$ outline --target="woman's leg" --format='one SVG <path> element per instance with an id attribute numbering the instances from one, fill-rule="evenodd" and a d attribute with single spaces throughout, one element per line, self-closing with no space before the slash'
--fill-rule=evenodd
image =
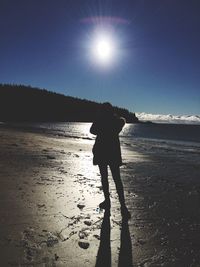
<path id="1" fill-rule="evenodd" d="M 113 177 L 114 183 L 115 181 L 116 188 L 119 198 L 120 203 L 122 207 L 125 207 L 126 206 L 125 203 L 124 191 L 123 186 L 120 175 L 120 170 L 119 166 L 113 164 L 111 165 L 110 166 L 111 172 Z"/>
<path id="2" fill-rule="evenodd" d="M 105 199 L 106 203 L 107 201 L 110 202 L 109 193 L 108 175 L 108 166 L 105 164 L 101 164 L 103 165 L 99 165 L 99 168 L 101 176 L 102 188 L 104 193 Z"/>
<path id="3" fill-rule="evenodd" d="M 120 174 L 120 170 L 119 166 L 111 164 L 110 167 L 112 173 L 113 179 L 115 183 L 121 206 L 121 210 L 122 216 L 124 219 L 130 219 L 131 217 L 131 215 L 126 206 L 125 201 L 123 185 L 121 179 Z"/>

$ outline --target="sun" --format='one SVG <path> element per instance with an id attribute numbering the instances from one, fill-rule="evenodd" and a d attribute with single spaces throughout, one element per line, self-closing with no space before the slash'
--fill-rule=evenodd
<path id="1" fill-rule="evenodd" d="M 80 20 L 81 23 L 84 24 L 83 30 L 84 32 L 83 36 L 84 36 L 82 43 L 84 48 L 84 53 L 83 55 L 90 64 L 89 66 L 98 70 L 103 71 L 108 71 L 116 69 L 120 65 L 121 61 L 127 54 L 126 47 L 124 47 L 127 38 L 124 31 L 124 27 L 130 23 L 128 20 L 119 17 L 107 16 L 93 16 L 91 17 L 87 17 Z"/>
<path id="2" fill-rule="evenodd" d="M 98 36 L 98 37 L 95 42 L 94 46 L 95 52 L 97 59 L 98 60 L 103 63 L 108 63 L 112 59 L 114 51 L 114 47 L 111 39 L 107 36 Z"/>
<path id="3" fill-rule="evenodd" d="M 95 35 L 92 46 L 92 56 L 94 60 L 95 61 L 100 64 L 105 65 L 109 65 L 112 61 L 114 59 L 115 53 L 115 45 L 111 35 L 104 33 L 99 33 Z"/>

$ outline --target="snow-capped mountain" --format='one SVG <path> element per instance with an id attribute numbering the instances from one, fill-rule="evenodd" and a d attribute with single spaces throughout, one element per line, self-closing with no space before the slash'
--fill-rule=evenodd
<path id="1" fill-rule="evenodd" d="M 150 114 L 142 112 L 143 113 L 136 113 L 136 115 L 140 121 L 149 121 L 161 123 L 176 123 L 193 124 L 200 124 L 200 115 L 175 115 L 167 114 L 169 115 L 155 114 Z"/>

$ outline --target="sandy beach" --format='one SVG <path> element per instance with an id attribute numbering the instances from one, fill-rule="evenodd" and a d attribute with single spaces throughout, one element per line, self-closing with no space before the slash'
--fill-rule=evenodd
<path id="1" fill-rule="evenodd" d="M 22 130 L 0 125 L 0 179 L 1 183 L 0 196 L 0 266 L 65 266 L 69 267 L 94 266 L 120 266 L 157 267 L 161 266 L 200 267 L 200 182 L 199 178 L 200 168 L 199 162 L 200 156 L 200 150 L 183 150 L 173 145 L 169 146 L 164 143 L 158 146 L 156 142 L 145 140 L 130 142 L 122 142 L 122 155 L 124 164 L 121 168 L 121 175 L 124 187 L 126 202 L 132 216 L 128 223 L 121 220 L 120 207 L 114 184 L 110 175 L 111 207 L 111 216 L 99 210 L 98 205 L 103 199 L 101 184 L 98 168 L 92 164 L 92 148 L 94 140 L 87 139 L 69 138 Z"/>

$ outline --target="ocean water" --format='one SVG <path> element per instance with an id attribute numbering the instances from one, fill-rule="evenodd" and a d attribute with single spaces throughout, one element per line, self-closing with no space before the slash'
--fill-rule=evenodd
<path id="1" fill-rule="evenodd" d="M 123 150 L 131 149 L 146 153 L 158 155 L 171 155 L 184 157 L 186 161 L 191 161 L 200 162 L 200 125 L 163 124 L 151 123 L 139 123 L 137 124 L 126 124 L 120 134 L 120 141 Z M 96 137 L 90 133 L 91 123 L 63 122 L 58 122 L 56 123 L 24 123 L 6 124 L 7 127 L 16 128 L 25 131 L 37 132 L 60 138 L 75 138 L 80 140 L 80 142 L 85 140 L 93 143 Z M 5 124 L 0 124 L 0 127 L 4 127 Z"/>
<path id="2" fill-rule="evenodd" d="M 200 143 L 200 125 L 177 124 L 171 124 L 148 123 L 144 124 L 137 124 L 127 125 L 124 129 L 122 133 L 122 136 L 130 137 L 143 138 L 155 140 L 155 139 L 160 140 L 167 140 L 185 142 L 191 142 Z"/>
<path id="3" fill-rule="evenodd" d="M 168 141 L 184 143 L 192 143 L 200 146 L 200 125 L 176 124 L 170 124 L 148 123 L 138 123 L 136 124 L 126 124 L 121 133 L 120 134 L 121 139 L 126 139 L 130 140 L 135 138 L 140 139 L 155 141 Z M 89 132 L 92 123 L 63 122 L 58 122 L 56 123 L 17 123 L 10 125 L 13 127 L 19 127 L 23 129 L 29 129 L 54 135 L 56 136 L 89 139 L 93 139 L 96 137 Z"/>

